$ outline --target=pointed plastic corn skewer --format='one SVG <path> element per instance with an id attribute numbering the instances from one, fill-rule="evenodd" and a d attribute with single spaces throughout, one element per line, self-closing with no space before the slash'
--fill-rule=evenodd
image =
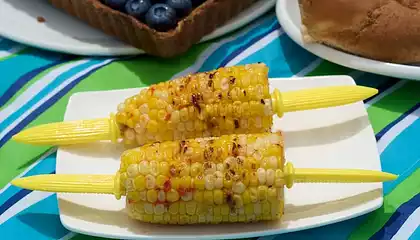
<path id="1" fill-rule="evenodd" d="M 109 118 L 63 122 L 47 124 L 34 127 L 23 131 L 13 136 L 14 141 L 39 145 L 63 145 L 83 143 L 104 140 L 118 141 L 122 134 L 115 118 L 115 114 L 111 114 Z M 345 105 L 361 101 L 378 93 L 377 89 L 360 86 L 333 86 L 329 87 L 316 88 L 305 90 L 290 91 L 281 93 L 276 88 L 271 95 L 271 105 L 273 111 L 277 116 L 282 117 L 284 113 Z"/>
<path id="2" fill-rule="evenodd" d="M 60 174 L 53 174 L 39 175 L 21 178 L 13 180 L 11 184 L 21 188 L 39 191 L 53 192 L 78 193 L 113 194 L 118 200 L 124 193 L 120 187 L 120 176 L 118 172 L 116 175 L 82 175 Z M 337 169 L 295 169 L 292 163 L 287 163 L 285 166 L 283 179 L 287 188 L 291 188 L 294 183 L 357 183 L 382 182 L 395 180 L 398 176 L 393 174 L 379 171 L 369 170 L 361 170 L 353 169 L 349 170 Z"/>

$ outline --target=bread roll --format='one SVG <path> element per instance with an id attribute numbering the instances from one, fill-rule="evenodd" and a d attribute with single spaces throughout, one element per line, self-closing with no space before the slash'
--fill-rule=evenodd
<path id="1" fill-rule="evenodd" d="M 299 0 L 302 22 L 302 28 L 304 42 L 315 42 L 322 43 L 341 50 L 357 55 L 377 60 L 398 63 L 409 63 L 420 62 L 420 1 L 416 0 Z"/>

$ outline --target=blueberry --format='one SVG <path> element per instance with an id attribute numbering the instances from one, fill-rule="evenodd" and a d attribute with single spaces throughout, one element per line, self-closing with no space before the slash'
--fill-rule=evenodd
<path id="1" fill-rule="evenodd" d="M 160 4 L 160 3 L 152 6 L 149 10 L 146 15 L 146 22 L 150 27 L 155 29 L 159 31 L 167 31 L 174 28 L 177 24 L 177 22 L 176 11 L 172 8 L 165 4 Z"/>
<path id="2" fill-rule="evenodd" d="M 192 5 L 191 0 L 167 0 L 166 3 L 169 6 L 173 8 L 177 12 L 177 16 L 180 18 L 185 16 L 189 14 L 190 13 L 192 9 Z"/>
<path id="3" fill-rule="evenodd" d="M 127 0 L 105 0 L 105 4 L 110 7 L 117 10 L 123 10 L 124 8 L 125 3 L 126 5 Z"/>
<path id="4" fill-rule="evenodd" d="M 148 10 L 150 9 L 151 5 L 150 0 L 128 0 L 125 6 L 125 12 L 130 15 L 138 19 L 143 19 Z"/>

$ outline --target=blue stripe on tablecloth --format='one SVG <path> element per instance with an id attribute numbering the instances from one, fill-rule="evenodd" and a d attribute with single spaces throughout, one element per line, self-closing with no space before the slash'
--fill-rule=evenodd
<path id="1" fill-rule="evenodd" d="M 394 126 L 397 124 L 407 116 L 414 112 L 415 111 L 419 108 L 420 108 L 420 103 L 417 104 L 404 113 L 399 117 L 395 120 L 389 124 L 379 132 L 375 135 L 377 141 L 379 141 L 382 137 L 387 132 Z"/>
<path id="2" fill-rule="evenodd" d="M 272 30 L 273 26 L 279 25 L 276 17 L 273 13 L 269 17 L 265 17 L 265 20 L 262 21 L 262 23 L 256 26 L 247 32 L 247 33 L 240 36 L 233 40 L 226 43 L 221 46 L 211 54 L 197 71 L 199 72 L 209 71 L 217 68 L 223 61 L 227 55 L 230 55 L 239 48 L 246 46 L 248 47 L 255 43 L 254 39 L 258 39 L 258 36 L 262 37 L 268 34 Z"/>
<path id="3" fill-rule="evenodd" d="M 238 65 L 247 64 L 258 62 L 262 62 L 266 63 L 269 68 L 269 77 L 290 77 L 296 74 L 316 60 L 319 59 L 315 56 L 302 48 L 294 42 L 285 34 L 281 35 L 281 36 L 270 43 L 262 49 L 254 53 L 238 63 Z"/>
<path id="4" fill-rule="evenodd" d="M 63 55 L 58 55 L 58 54 L 45 51 L 38 49 L 32 49 L 24 53 L 18 55 L 14 57 L 0 62 L 0 69 L 8 69 L 2 72 L 2 78 L 0 82 L 0 97 L 24 74 L 34 70 L 58 61 L 62 58 Z"/>
<path id="5" fill-rule="evenodd" d="M 44 71 L 48 69 L 70 60 L 70 58 L 63 58 L 43 66 L 34 69 L 24 74 L 20 77 L 6 90 L 2 96 L 0 96 L 0 108 L 16 94 L 23 86 L 39 74 Z"/>
<path id="6" fill-rule="evenodd" d="M 55 170 L 56 158 L 56 152 L 54 152 L 48 156 L 40 161 L 31 169 L 25 174 L 21 177 L 33 176 L 34 175 L 42 174 L 46 174 Z M 10 198 L 18 193 L 18 192 L 22 189 L 11 185 L 5 189 L 0 195 L 0 206 L 1 206 Z"/>
<path id="7" fill-rule="evenodd" d="M 420 119 L 418 119 L 409 126 L 404 129 L 387 147 L 381 154 L 381 161 L 382 171 L 389 172 L 399 175 L 397 179 L 393 181 L 383 183 L 383 190 L 385 195 L 392 191 L 396 186 L 414 172 L 420 165 L 420 151 L 414 151 L 411 149 L 419 149 L 418 139 L 420 131 Z"/>
<path id="8" fill-rule="evenodd" d="M 59 218 L 57 196 L 54 194 L 30 206 L 14 216 L 0 226 L 0 231 L 4 239 L 42 239 L 40 240 L 49 239 L 59 239 L 69 233 L 69 231 L 63 227 Z"/>
<path id="9" fill-rule="evenodd" d="M 383 227 L 370 238 L 372 239 L 391 239 L 398 231 L 412 213 L 419 207 L 420 207 L 420 192 L 408 201 L 402 204 L 392 215 Z"/>
<path id="10" fill-rule="evenodd" d="M 87 77 L 89 76 L 100 68 L 105 66 L 111 63 L 113 61 L 110 61 L 106 64 L 105 64 L 93 69 L 87 73 L 73 81 L 69 84 L 36 109 L 25 118 L 15 127 L 4 136 L 0 141 L 0 147 L 4 145 L 12 136 L 16 134 L 20 131 L 33 120 L 45 111 L 51 106 L 59 100 L 72 89 L 81 81 Z"/>

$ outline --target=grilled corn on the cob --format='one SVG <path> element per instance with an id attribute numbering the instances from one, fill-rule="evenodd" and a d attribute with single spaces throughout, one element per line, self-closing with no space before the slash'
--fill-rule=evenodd
<path id="1" fill-rule="evenodd" d="M 277 219 L 281 217 L 283 209 L 283 189 L 285 184 L 282 171 L 284 162 L 282 138 L 280 134 L 229 135 L 218 138 L 210 138 L 149 144 L 142 147 L 126 151 L 122 156 L 120 170 L 121 190 L 126 193 L 127 208 L 130 216 L 145 222 L 178 224 L 236 222 L 242 222 Z"/>
<path id="2" fill-rule="evenodd" d="M 250 65 L 221 68 L 214 71 L 185 76 L 174 80 L 157 84 L 143 90 L 138 94 L 127 99 L 119 105 L 116 115 L 116 120 L 119 126 L 125 142 L 129 144 L 134 143 L 142 145 L 148 142 L 171 140 L 177 140 L 200 137 L 219 136 L 224 134 L 241 133 L 261 133 L 269 131 L 272 125 L 272 117 L 273 113 L 268 83 L 268 68 L 263 64 L 254 64 Z"/>
<path id="3" fill-rule="evenodd" d="M 112 194 L 118 199 L 125 194 L 127 212 L 132 218 L 147 222 L 165 224 L 182 224 L 236 222 L 246 222 L 278 219 L 282 217 L 284 204 L 283 195 L 284 187 L 291 188 L 294 182 L 345 182 L 352 183 L 388 181 L 396 179 L 397 175 L 369 170 L 313 169 L 295 169 L 291 163 L 284 164 L 283 141 L 280 133 L 263 133 L 265 134 L 233 135 L 182 141 L 176 141 L 150 144 L 124 152 L 117 175 L 89 175 L 57 174 L 32 176 L 13 180 L 13 185 L 28 189 L 53 192 L 92 193 Z"/>

